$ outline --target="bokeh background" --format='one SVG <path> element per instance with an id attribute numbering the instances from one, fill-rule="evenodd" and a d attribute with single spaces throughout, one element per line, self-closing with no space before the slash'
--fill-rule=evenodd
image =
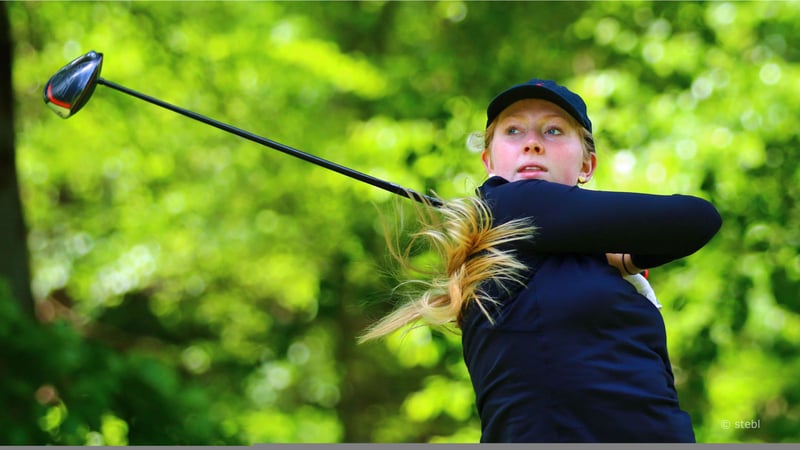
<path id="1" fill-rule="evenodd" d="M 278 442 L 477 442 L 480 428 L 457 334 L 422 329 L 359 346 L 355 336 L 394 305 L 397 278 L 385 239 L 408 229 L 409 201 L 101 87 L 81 112 L 65 122 L 42 104 L 43 83 L 64 64 L 91 49 L 104 53 L 104 78 L 406 187 L 449 197 L 467 196 L 485 179 L 478 155 L 465 149 L 465 136 L 484 125 L 484 106 L 500 89 L 535 76 L 556 79 L 584 96 L 595 126 L 600 167 L 587 188 L 698 195 L 714 202 L 725 220 L 721 232 L 698 254 L 651 271 L 651 281 L 661 301 L 681 404 L 692 414 L 699 442 L 799 442 L 800 434 L 800 171 L 795 160 L 800 149 L 800 2 L 205 2 L 4 2 L 0 7 L 3 54 L 2 181 L 0 195 L 0 444 L 244 444 Z"/>

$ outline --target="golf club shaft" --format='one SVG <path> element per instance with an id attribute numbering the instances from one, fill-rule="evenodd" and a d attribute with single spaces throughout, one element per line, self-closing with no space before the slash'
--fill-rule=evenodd
<path id="1" fill-rule="evenodd" d="M 254 142 L 296 157 L 319 166 L 329 169 L 349 177 L 404 197 L 437 207 L 442 206 L 442 202 L 438 199 L 407 189 L 395 184 L 357 171 L 263 137 L 218 121 L 186 109 L 176 106 L 102 78 L 98 77 L 97 83 L 108 87 L 185 116 Z"/>

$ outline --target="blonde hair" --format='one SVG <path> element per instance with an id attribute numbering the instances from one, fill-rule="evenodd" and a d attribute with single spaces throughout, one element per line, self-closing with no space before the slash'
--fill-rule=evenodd
<path id="1" fill-rule="evenodd" d="M 460 326 L 460 319 L 467 306 L 474 302 L 490 322 L 494 322 L 486 303 L 497 303 L 484 291 L 484 283 L 493 279 L 496 283 L 513 282 L 522 284 L 526 266 L 517 259 L 512 250 L 500 250 L 502 245 L 532 237 L 535 229 L 527 220 L 519 219 L 493 227 L 493 220 L 488 206 L 477 196 L 446 201 L 439 208 L 419 207 L 417 212 L 423 228 L 413 234 L 405 251 L 401 252 L 389 241 L 389 247 L 402 268 L 427 275 L 430 280 L 416 282 L 423 288 L 407 302 L 373 325 L 359 339 L 359 343 L 387 335 L 407 325 L 421 321 L 434 326 L 438 326 L 453 323 Z M 442 266 L 433 270 L 415 267 L 410 261 L 412 249 L 417 247 L 421 240 L 435 253 Z"/>

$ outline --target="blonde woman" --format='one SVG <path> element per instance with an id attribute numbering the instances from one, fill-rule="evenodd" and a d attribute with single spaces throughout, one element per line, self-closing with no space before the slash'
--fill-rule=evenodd
<path id="1" fill-rule="evenodd" d="M 588 190 L 577 187 L 591 178 L 597 165 L 591 123 L 582 97 L 552 81 L 534 79 L 503 91 L 489 103 L 481 158 L 489 177 L 473 198 L 450 201 L 437 211 L 441 216 L 420 232 L 443 256 L 443 270 L 414 301 L 404 305 L 369 329 L 362 340 L 377 338 L 419 320 L 434 324 L 454 323 L 461 328 L 464 358 L 472 381 L 482 425 L 482 442 L 695 442 L 690 416 L 680 409 L 667 349 L 665 327 L 656 302 L 649 301 L 624 277 L 690 255 L 705 245 L 721 227 L 721 219 L 713 205 L 699 198 L 681 195 L 664 196 Z"/>

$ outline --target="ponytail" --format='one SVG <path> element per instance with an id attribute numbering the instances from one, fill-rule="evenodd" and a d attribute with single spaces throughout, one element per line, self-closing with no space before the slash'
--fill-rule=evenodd
<path id="1" fill-rule="evenodd" d="M 409 324 L 421 321 L 434 326 L 439 326 L 454 322 L 459 326 L 462 314 L 468 305 L 474 302 L 490 322 L 495 323 L 486 304 L 498 302 L 484 292 L 485 282 L 492 280 L 497 283 L 510 282 L 521 283 L 526 266 L 519 262 L 511 250 L 500 250 L 501 245 L 530 238 L 536 229 L 526 220 L 516 220 L 494 227 L 491 212 L 485 203 L 478 197 L 469 197 L 444 202 L 440 208 L 419 208 L 416 213 L 423 227 L 413 235 L 405 251 L 400 253 L 390 241 L 388 246 L 402 268 L 425 274 L 431 279 L 412 282 L 422 288 L 410 300 L 370 327 L 359 339 L 360 343 L 387 335 Z M 410 261 L 411 250 L 420 242 L 427 245 L 436 255 L 442 266 L 435 270 L 421 270 L 413 266 Z"/>

